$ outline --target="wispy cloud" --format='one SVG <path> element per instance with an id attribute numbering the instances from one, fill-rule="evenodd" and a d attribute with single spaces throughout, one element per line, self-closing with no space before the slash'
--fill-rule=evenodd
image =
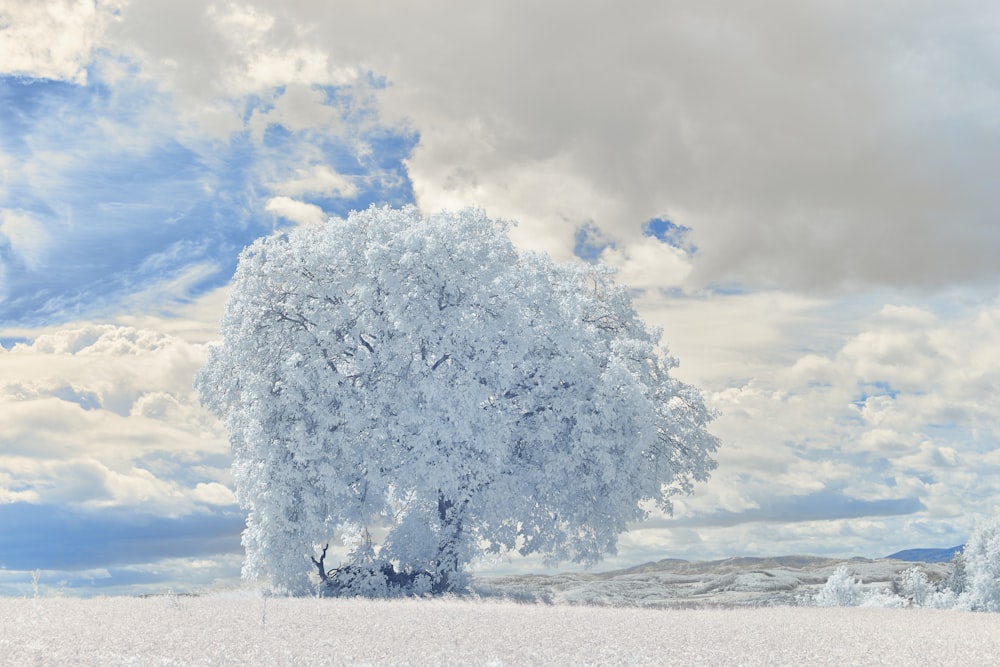
<path id="1" fill-rule="evenodd" d="M 258 141 L 249 126 L 223 141 L 192 132 L 181 120 L 166 113 L 173 99 L 138 81 L 84 86 L 3 76 L 0 81 L 4 97 L 15 102 L 0 114 L 1 141 L 11 175 L 0 200 L 2 251 L 6 265 L 5 298 L 0 307 L 9 324 L 73 319 L 100 312 L 156 282 L 192 275 L 191 266 L 215 267 L 187 284 L 190 297 L 225 283 L 231 274 L 239 249 L 276 225 L 272 212 L 297 222 L 303 211 L 342 213 L 374 202 L 409 202 L 409 187 L 401 163 L 414 139 L 372 127 L 347 139 L 268 121 Z M 330 113 L 340 117 L 343 112 L 327 91 L 318 91 Z M 290 195 L 296 198 L 299 214 L 290 213 Z M 365 145 L 361 155 L 351 146 L 358 141 Z M 351 175 L 335 172 L 330 163 Z"/>

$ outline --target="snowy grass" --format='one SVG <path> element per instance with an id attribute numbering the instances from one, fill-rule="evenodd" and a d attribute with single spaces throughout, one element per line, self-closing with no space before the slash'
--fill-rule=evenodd
<path id="1" fill-rule="evenodd" d="M 518 604 L 510 602 L 453 600 L 413 600 L 389 601 L 267 598 L 249 594 L 219 594 L 200 597 L 0 598 L 0 665 L 475 665 L 590 664 L 613 665 L 840 665 L 987 664 L 1000 653 L 1000 615 L 908 609 L 811 608 L 667 609 Z"/>

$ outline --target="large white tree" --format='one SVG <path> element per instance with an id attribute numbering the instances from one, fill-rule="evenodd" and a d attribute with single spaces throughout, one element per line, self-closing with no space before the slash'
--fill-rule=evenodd
<path id="1" fill-rule="evenodd" d="M 223 340 L 195 381 L 204 402 L 227 421 L 233 450 L 237 496 L 249 513 L 244 537 L 246 578 L 266 578 L 292 594 L 315 590 L 309 575 L 316 570 L 334 590 L 388 594 L 402 590 L 460 590 L 465 566 L 476 554 L 514 552 L 591 563 L 615 549 L 618 536 L 653 504 L 669 512 L 671 495 L 690 492 L 693 482 L 707 479 L 719 441 L 705 430 L 711 416 L 697 390 L 669 376 L 675 361 L 657 346 L 661 334 L 638 318 L 627 290 L 615 284 L 607 268 L 579 263 L 556 264 L 544 255 L 518 252 L 507 237 L 508 225 L 474 209 L 425 217 L 411 208 L 377 208 L 260 239 L 242 253 L 223 321 Z M 346 531 L 356 538 L 350 565 L 328 576 L 318 550 L 334 535 Z"/>

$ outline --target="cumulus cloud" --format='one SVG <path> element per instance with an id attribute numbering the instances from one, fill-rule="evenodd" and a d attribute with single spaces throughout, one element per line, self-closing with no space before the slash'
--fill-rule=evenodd
<path id="1" fill-rule="evenodd" d="M 609 5 L 494 3 L 457 9 L 447 3 L 393 6 L 389 22 L 383 6 L 322 6 L 307 1 L 212 4 L 157 0 L 120 6 L 91 40 L 138 63 L 189 120 L 216 123 L 225 137 L 251 123 L 261 138 L 271 122 L 303 132 L 341 121 L 324 101 L 321 89 L 351 90 L 350 113 L 374 115 L 420 132 L 420 144 L 406 163 L 418 200 L 427 210 L 471 204 L 519 221 L 518 242 L 567 257 L 579 226 L 591 220 L 621 245 L 636 242 L 643 220 L 667 215 L 690 228 L 699 253 L 686 280 L 693 286 L 734 282 L 803 290 L 862 285 L 929 286 L 988 279 L 995 271 L 990 248 L 997 242 L 987 213 L 997 208 L 995 189 L 980 174 L 994 172 L 999 134 L 993 121 L 1000 104 L 989 78 L 999 55 L 990 34 L 1000 15 L 991 4 L 978 1 L 924 3 L 918 11 L 894 5 L 772 3 L 764 10 L 732 2 L 690 3 L 668 2 L 628 10 Z M 51 13 L 89 24 L 100 11 L 81 3 L 50 11 L 19 9 L 18 25 L 44 25 Z"/>
<path id="2" fill-rule="evenodd" d="M 273 89 L 287 86 L 348 85 L 357 81 L 359 73 L 350 66 L 334 62 L 308 22 L 290 21 L 280 6 L 267 3 L 230 3 L 208 4 L 194 0 L 152 0 L 125 6 L 108 32 L 108 40 L 115 49 L 142 64 L 143 72 L 173 94 L 178 109 L 202 128 L 221 138 L 241 129 L 245 106 L 239 102 L 249 95 L 269 95 Z"/>
<path id="3" fill-rule="evenodd" d="M 601 261 L 619 268 L 618 280 L 634 289 L 667 289 L 681 286 L 692 269 L 688 253 L 652 237 L 643 237 L 621 248 L 611 247 L 604 250 L 600 256 Z"/>
<path id="4" fill-rule="evenodd" d="M 98 586 L 110 590 L 195 585 L 172 566 L 155 567 L 165 559 L 199 559 L 215 581 L 235 582 L 238 577 L 239 536 L 245 519 L 233 496 L 228 443 L 221 423 L 200 406 L 192 386 L 192 376 L 207 358 L 206 340 L 218 335 L 218 323 L 191 324 L 204 313 L 204 304 L 195 303 L 167 318 L 136 315 L 147 327 L 84 323 L 17 333 L 31 335 L 27 340 L 9 345 L 0 355 L 0 509 L 6 530 L 0 540 L 0 561 L 9 571 L 43 569 L 51 587 L 57 578 L 65 590 Z M 24 577 L 13 571 L 0 589 L 13 591 Z M 135 569 L 159 573 L 143 582 L 128 573 Z M 212 294 L 204 299 L 216 314 L 219 298 Z M 91 568 L 105 568 L 98 577 Z"/>
<path id="5" fill-rule="evenodd" d="M 69 507 L 86 514 L 112 510 L 126 510 L 151 516 L 180 517 L 221 506 L 233 507 L 234 499 L 224 484 L 229 483 L 228 448 L 220 423 L 200 407 L 191 385 L 192 374 L 206 360 L 206 347 L 168 334 L 114 325 L 82 324 L 41 333 L 30 342 L 15 344 L 0 357 L 0 471 L 0 493 L 6 501 Z"/>
<path id="6" fill-rule="evenodd" d="M 84 0 L 61 0 L 42 2 L 31 0 L 13 0 L 0 9 L 0 72 L 25 75 L 35 77 L 61 79 L 82 83 L 87 81 L 87 68 L 93 51 L 99 44 L 105 28 L 120 8 L 126 4 L 125 0 L 110 0 L 97 3 Z"/>
<path id="7" fill-rule="evenodd" d="M 999 16 L 988 2 L 928 2 L 917 12 L 906 6 L 782 2 L 751 8 L 735 2 L 688 3 L 668 2 L 634 8 L 566 3 L 493 3 L 460 9 L 438 3 L 394 6 L 392 23 L 380 20 L 384 7 L 358 5 L 331 11 L 303 1 L 284 3 L 283 20 L 314 29 L 303 37 L 328 39 L 334 60 L 386 75 L 392 84 L 379 96 L 382 112 L 420 127 L 421 142 L 408 164 L 419 201 L 429 209 L 468 203 L 484 205 L 493 213 L 522 220 L 521 241 L 556 252 L 571 247 L 574 230 L 589 219 L 620 240 L 634 239 L 642 222 L 664 214 L 693 229 L 693 240 L 703 253 L 691 277 L 698 284 L 732 281 L 805 289 L 861 284 L 926 285 L 980 279 L 995 272 L 989 249 L 996 241 L 986 212 L 997 206 L 982 174 L 995 171 L 997 96 L 990 94 L 992 66 L 998 55 L 990 33 Z"/>
<path id="8" fill-rule="evenodd" d="M 680 552 L 747 553 L 800 552 L 879 556 L 915 544 L 949 545 L 962 543 L 977 518 L 1000 512 L 993 481 L 1000 472 L 994 444 L 999 435 L 1000 413 L 989 399 L 1000 384 L 1000 341 L 995 324 L 1000 314 L 995 304 L 968 307 L 960 316 L 945 319 L 924 307 L 891 304 L 874 308 L 871 316 L 837 343 L 815 335 L 810 341 L 783 316 L 760 311 L 766 323 L 770 318 L 785 346 L 785 357 L 766 357 L 771 346 L 731 339 L 749 377 L 708 392 L 709 403 L 721 412 L 712 429 L 726 444 L 718 453 L 719 467 L 710 482 L 691 497 L 677 500 L 677 518 L 653 521 L 631 539 L 663 543 L 674 530 L 688 541 L 693 530 L 700 539 L 673 545 Z M 688 370 L 705 378 L 701 386 L 718 387 L 719 379 L 737 377 L 735 362 L 715 377 L 711 366 Z M 821 308 L 813 311 L 814 325 L 836 314 Z M 711 314 L 712 303 L 701 303 L 702 313 Z M 796 354 L 787 349 L 795 342 L 803 348 Z M 730 297 L 727 303 L 754 297 Z M 832 530 L 838 542 L 828 541 Z"/>
<path id="9" fill-rule="evenodd" d="M 307 203 L 284 196 L 270 198 L 265 206 L 266 210 L 290 221 L 300 224 L 319 224 L 325 221 L 328 217 L 319 206 Z"/>
<path id="10" fill-rule="evenodd" d="M 296 169 L 294 176 L 286 181 L 271 185 L 274 190 L 292 196 L 310 194 L 352 196 L 357 193 L 357 188 L 349 179 L 342 175 L 337 173 L 327 165 L 315 165 L 310 168 L 304 169 Z"/>

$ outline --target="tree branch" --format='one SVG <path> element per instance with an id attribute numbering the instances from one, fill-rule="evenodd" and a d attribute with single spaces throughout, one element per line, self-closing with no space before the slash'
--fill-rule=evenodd
<path id="1" fill-rule="evenodd" d="M 312 556 L 310 557 L 312 562 L 315 564 L 318 569 L 321 581 L 325 583 L 328 578 L 324 563 L 329 544 L 328 543 L 322 548 L 322 552 L 319 560 Z"/>

